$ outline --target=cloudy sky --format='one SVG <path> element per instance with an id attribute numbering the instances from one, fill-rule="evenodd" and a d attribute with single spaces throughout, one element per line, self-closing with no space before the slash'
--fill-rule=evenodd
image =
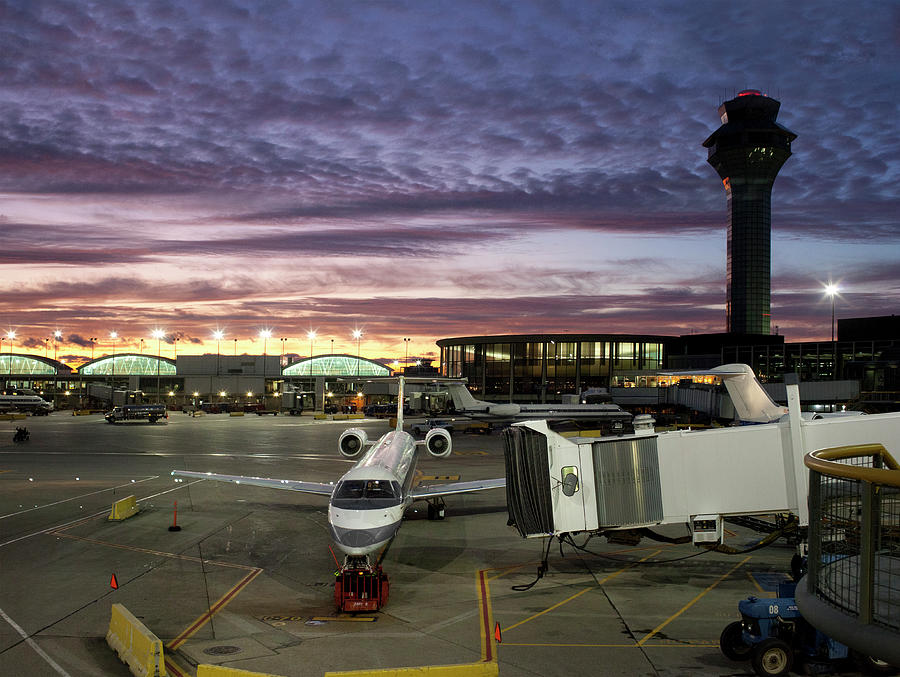
<path id="1" fill-rule="evenodd" d="M 55 328 L 64 332 L 58 355 L 73 360 L 96 336 L 98 353 L 110 351 L 109 331 L 118 331 L 117 350 L 137 349 L 156 327 L 169 334 L 162 354 L 189 352 L 216 350 L 210 332 L 218 327 L 241 351 L 261 352 L 260 329 L 273 331 L 267 349 L 309 354 L 308 329 L 317 330 L 315 351 L 356 352 L 351 329 L 362 328 L 362 355 L 376 358 L 412 355 L 435 355 L 435 339 L 452 336 L 553 331 L 676 334 L 724 331 L 726 208 L 724 189 L 700 144 L 719 124 L 716 106 L 745 87 L 757 88 L 782 101 L 779 122 L 799 135 L 773 189 L 773 324 L 791 341 L 829 337 L 830 302 L 822 299 L 822 284 L 839 280 L 838 318 L 900 313 L 900 116 L 900 4 L 888 2 L 580 2 L 221 0 L 96 1 L 0 0 L 0 275 L 0 329 L 16 331 L 13 350 L 42 351 Z"/>

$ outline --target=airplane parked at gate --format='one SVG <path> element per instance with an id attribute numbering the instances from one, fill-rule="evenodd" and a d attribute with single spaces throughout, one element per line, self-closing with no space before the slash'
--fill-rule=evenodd
<path id="1" fill-rule="evenodd" d="M 536 404 L 494 403 L 475 399 L 463 381 L 446 379 L 445 383 L 452 399 L 456 413 L 476 419 L 491 420 L 501 422 L 514 422 L 530 420 L 585 420 L 611 424 L 613 429 L 622 429 L 631 423 L 632 415 L 615 404 Z"/>
<path id="2" fill-rule="evenodd" d="M 404 512 L 414 500 L 428 500 L 430 518 L 441 518 L 443 513 L 443 496 L 505 487 L 505 478 L 457 482 L 428 486 L 413 486 L 419 445 L 423 446 L 433 457 L 444 458 L 451 454 L 452 442 L 449 433 L 440 428 L 430 430 L 423 441 L 417 441 L 403 429 L 404 376 L 398 378 L 398 404 L 396 428 L 370 443 L 364 430 L 355 428 L 344 430 L 338 441 L 339 453 L 354 459 L 369 447 L 353 467 L 334 484 L 294 480 L 239 476 L 180 470 L 172 470 L 172 476 L 214 480 L 296 491 L 329 497 L 328 522 L 331 536 L 336 546 L 346 555 L 342 571 L 364 572 L 381 577 L 380 567 L 370 558 L 390 543 L 399 529 Z"/>

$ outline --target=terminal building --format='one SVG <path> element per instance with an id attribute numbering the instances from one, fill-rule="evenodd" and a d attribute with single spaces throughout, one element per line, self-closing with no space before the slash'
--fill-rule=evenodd
<path id="1" fill-rule="evenodd" d="M 605 393 L 627 409 L 651 411 L 661 400 L 660 391 L 682 379 L 659 373 L 668 370 L 699 370 L 736 362 L 749 364 L 763 384 L 781 384 L 785 373 L 798 373 L 802 384 L 820 383 L 813 397 L 827 409 L 852 405 L 873 410 L 896 409 L 900 403 L 900 316 L 838 319 L 836 341 L 787 342 L 779 335 L 708 334 L 679 336 L 624 334 L 550 334 L 473 336 L 439 339 L 440 370 L 428 367 L 404 367 L 404 374 L 466 378 L 474 396 L 490 401 L 524 403 L 563 403 Z M 284 363 L 280 356 L 244 355 L 179 355 L 176 360 L 153 355 L 128 353 L 99 357 L 76 368 L 38 354 L 0 354 L 0 384 L 3 390 L 33 389 L 60 408 L 100 407 L 115 402 L 114 393 L 142 393 L 146 401 L 163 401 L 174 408 L 210 406 L 316 410 L 354 408 L 391 401 L 390 388 L 362 384 L 373 376 L 390 376 L 395 370 L 379 362 L 344 354 L 326 354 Z M 440 407 L 441 399 L 431 397 L 429 407 Z"/>

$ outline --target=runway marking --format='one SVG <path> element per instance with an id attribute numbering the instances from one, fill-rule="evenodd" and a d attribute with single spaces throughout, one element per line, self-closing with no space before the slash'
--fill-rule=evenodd
<path id="1" fill-rule="evenodd" d="M 0 608 L 0 616 L 22 637 L 26 644 L 30 647 L 52 668 L 62 677 L 71 677 L 71 675 L 50 657 L 45 651 L 41 649 L 33 639 L 11 618 Z"/>
<path id="2" fill-rule="evenodd" d="M 155 479 L 161 476 L 151 476 L 144 479 L 138 480 L 124 484 L 84 494 L 70 498 L 39 506 L 0 516 L 0 520 L 10 517 L 45 508 L 97 494 L 136 484 Z"/>
<path id="3" fill-rule="evenodd" d="M 695 642 L 689 640 L 681 642 L 669 642 L 651 643 L 642 645 L 634 643 L 630 644 L 599 644 L 585 643 L 581 644 L 577 643 L 523 643 L 503 642 L 503 646 L 530 647 L 548 647 L 571 648 L 675 648 L 719 647 L 719 643 L 708 640 L 699 640 Z"/>
<path id="4" fill-rule="evenodd" d="M 565 599 L 515 624 L 503 628 L 504 632 L 508 632 L 555 609 L 560 607 L 590 591 L 595 590 L 600 586 L 624 572 L 633 567 L 638 563 L 646 560 L 659 554 L 663 550 L 659 549 L 634 562 L 630 563 L 626 566 L 606 576 L 594 585 L 587 587 Z"/>
<path id="5" fill-rule="evenodd" d="M 710 591 L 727 578 L 732 573 L 753 557 L 749 555 L 742 560 L 696 596 L 687 604 L 655 628 L 638 642 L 638 646 L 643 646 L 646 641 L 692 606 Z"/>
<path id="6" fill-rule="evenodd" d="M 228 562 L 222 562 L 186 555 L 121 544 L 65 533 L 68 530 L 106 513 L 105 511 L 68 523 L 59 527 L 37 532 L 108 547 L 126 550 L 197 563 L 237 569 L 248 570 L 247 574 L 204 613 L 190 624 L 181 634 L 165 646 L 171 651 L 175 651 L 212 619 L 211 618 L 235 598 L 239 592 L 263 572 L 262 568 Z M 180 489 L 206 480 L 196 480 L 147 497 L 136 500 L 142 501 Z M 166 665 L 176 677 L 187 677 L 175 663 L 166 658 Z"/>
<path id="7" fill-rule="evenodd" d="M 43 534 L 48 534 L 57 530 L 65 528 L 70 528 L 78 524 L 89 520 L 99 516 L 108 514 L 109 510 L 105 509 L 91 515 L 57 525 L 52 526 L 41 530 L 0 543 L 1 548 L 32 537 Z M 186 484 L 180 484 L 176 487 L 168 490 L 137 499 L 138 502 L 156 497 L 180 489 L 185 488 L 203 480 L 196 480 Z"/>
<path id="8" fill-rule="evenodd" d="M 172 651 L 176 650 L 181 646 L 202 627 L 219 611 L 223 608 L 245 587 L 264 570 L 260 568 L 253 568 L 247 575 L 226 593 L 202 615 L 197 619 L 180 635 L 167 644 L 166 648 Z"/>
<path id="9" fill-rule="evenodd" d="M 715 640 L 676 640 L 664 639 L 647 642 L 663 628 L 687 610 L 749 560 L 753 556 L 747 556 L 670 617 L 637 642 L 616 644 L 584 643 L 520 643 L 503 641 L 503 646 L 532 647 L 588 648 L 663 648 L 678 647 L 691 648 L 717 646 L 719 642 Z M 521 564 L 502 568 L 503 572 L 489 578 L 484 576 L 487 572 L 500 570 L 501 568 L 492 568 L 480 570 L 478 579 L 479 583 L 480 627 L 482 654 L 482 660 L 486 662 L 496 660 L 493 648 L 493 623 L 492 606 L 490 602 L 489 580 L 499 578 L 525 565 Z M 584 589 L 564 600 L 515 624 L 502 628 L 505 633 L 571 601 L 596 587 L 592 586 Z M 663 551 L 658 549 L 642 558 L 608 575 L 596 583 L 598 587 L 627 570 Z M 616 553 L 631 552 L 649 548 L 635 548 L 616 552 Z"/>
<path id="10" fill-rule="evenodd" d="M 478 573 L 478 590 L 480 605 L 481 626 L 480 630 L 481 638 L 481 654 L 482 662 L 491 662 L 495 660 L 494 655 L 494 644 L 495 640 L 492 631 L 493 620 L 492 611 L 492 606 L 490 602 L 490 592 L 489 583 L 485 575 L 487 570 L 480 570 Z"/>

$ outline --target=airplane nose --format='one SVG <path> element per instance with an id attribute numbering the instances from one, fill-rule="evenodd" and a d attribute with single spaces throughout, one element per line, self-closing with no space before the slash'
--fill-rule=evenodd
<path id="1" fill-rule="evenodd" d="M 399 528 L 400 521 L 383 526 L 379 526 L 363 529 L 346 529 L 330 524 L 331 537 L 337 544 L 351 548 L 363 548 L 387 541 L 394 536 Z"/>

